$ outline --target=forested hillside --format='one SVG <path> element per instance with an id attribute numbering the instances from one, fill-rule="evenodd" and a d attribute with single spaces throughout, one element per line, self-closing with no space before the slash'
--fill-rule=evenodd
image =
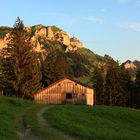
<path id="1" fill-rule="evenodd" d="M 50 26 L 46 27 L 40 24 L 35 26 L 29 27 L 25 27 L 22 21 L 18 18 L 15 23 L 13 28 L 9 27 L 0 27 L 0 47 L 1 51 L 0 62 L 0 86 L 2 90 L 4 95 L 22 97 L 20 98 L 33 99 L 34 94 L 41 89 L 47 86 L 64 77 L 68 76 L 74 79 L 94 87 L 93 88 L 96 90 L 96 103 L 99 104 L 114 105 L 134 107 L 139 107 L 140 99 L 140 74 L 139 67 L 135 70 L 135 78 L 133 78 L 129 70 L 122 66 L 116 61 L 111 57 L 107 55 L 101 56 L 84 47 L 83 43 L 79 41 L 76 37 L 69 37 L 67 33 L 55 26 Z"/>

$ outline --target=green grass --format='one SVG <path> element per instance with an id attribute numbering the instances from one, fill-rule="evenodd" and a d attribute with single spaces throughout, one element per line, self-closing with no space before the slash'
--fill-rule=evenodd
<path id="1" fill-rule="evenodd" d="M 38 120 L 37 117 L 36 113 L 44 106 L 42 105 L 38 105 L 33 103 L 33 102 L 20 99 L 13 98 L 7 97 L 0 97 L 0 140 L 18 140 L 18 138 L 17 131 L 22 132 L 24 135 L 27 128 L 29 125 L 30 127 L 30 135 L 36 136 L 42 139 L 42 140 L 46 140 L 47 134 L 45 129 L 44 126 L 41 125 Z"/>
<path id="2" fill-rule="evenodd" d="M 17 132 L 17 131 L 22 133 L 23 134 L 28 131 L 29 136 L 28 139 L 30 139 L 30 136 L 33 136 L 39 139 L 44 140 L 56 140 L 54 139 L 61 140 L 66 140 L 66 139 L 63 134 L 56 129 L 53 128 L 49 126 L 46 127 L 46 124 L 41 124 L 37 117 L 37 112 L 42 108 L 47 106 L 45 105 L 39 105 L 29 101 L 19 99 L 7 97 L 0 97 L 0 140 L 18 140 L 19 138 Z M 67 140 L 72 140 L 71 138 L 67 137 Z M 27 128 L 31 127 L 28 130 Z M 26 136 L 25 140 L 27 138 Z M 48 107 L 49 109 L 49 106 Z"/>
<path id="3" fill-rule="evenodd" d="M 99 106 L 89 107 L 91 106 L 86 106 L 78 105 L 80 106 L 70 105 L 60 105 L 49 109 L 44 115 L 44 116 L 51 126 L 60 130 L 67 134 L 71 135 L 77 139 L 84 140 L 139 140 L 140 138 L 140 110 L 131 109 L 127 108 L 115 107 Z"/>
<path id="4" fill-rule="evenodd" d="M 32 132 L 35 136 L 40 137 L 41 137 L 42 140 L 74 140 L 74 139 L 68 136 L 64 136 L 64 134 L 60 131 L 52 127 L 45 123 L 43 126 L 38 120 L 36 116 L 37 113 L 43 106 L 46 107 L 46 105 L 42 105 L 40 106 L 39 106 L 33 109 L 27 111 L 27 113 L 25 113 L 24 118 L 24 122 L 29 125 L 31 126 Z M 49 104 L 47 108 L 49 109 L 50 108 L 54 106 L 49 106 Z"/>
<path id="5" fill-rule="evenodd" d="M 19 100 L 12 98 L 4 97 L 0 97 L 0 140 L 14 140 L 18 139 L 17 136 L 15 126 L 17 116 L 22 112 L 28 108 L 32 106 L 33 106 L 35 105 L 31 102 L 27 101 Z"/>
<path id="6" fill-rule="evenodd" d="M 17 131 L 24 132 L 29 125 L 31 130 L 31 136 L 35 136 L 43 140 L 74 140 L 140 140 L 140 110 L 125 108 L 118 107 L 96 106 L 92 107 L 84 105 L 44 105 L 37 105 L 32 102 L 19 99 L 4 97 L 0 97 L 0 140 L 18 140 Z M 36 114 L 40 109 L 45 107 L 48 109 L 44 115 L 45 120 L 46 119 L 48 124 L 42 124 L 38 119 Z"/>

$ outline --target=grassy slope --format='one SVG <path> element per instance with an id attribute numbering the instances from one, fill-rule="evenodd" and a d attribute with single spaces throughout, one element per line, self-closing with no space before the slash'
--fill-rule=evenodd
<path id="1" fill-rule="evenodd" d="M 139 140 L 140 138 L 140 110 L 129 109 L 125 108 L 117 107 L 112 107 L 114 108 L 103 106 L 97 106 L 93 107 L 87 106 L 79 106 L 69 105 L 67 106 L 63 105 L 59 105 L 61 106 L 56 106 L 48 110 L 44 115 L 44 116 L 49 123 L 52 127 L 57 128 L 68 134 L 73 136 L 77 139 L 84 140 Z"/>
<path id="2" fill-rule="evenodd" d="M 23 135 L 25 134 L 25 138 L 23 139 L 31 139 L 31 136 L 33 139 L 33 137 L 40 140 L 56 140 L 54 139 L 61 140 L 72 140 L 72 139 L 66 136 L 67 137 L 64 137 L 63 133 L 62 133 L 55 129 L 51 127 L 45 127 L 48 125 L 44 124 L 42 126 L 42 123 L 38 120 L 37 116 L 37 112 L 45 106 L 46 108 L 46 105 L 38 105 L 31 102 L 19 99 L 10 98 L 6 97 L 0 97 L 0 140 L 18 140 L 17 131 L 23 134 Z"/>
<path id="3" fill-rule="evenodd" d="M 62 135 L 64 134 L 53 128 L 56 128 L 73 137 L 76 139 L 85 140 L 95 139 L 98 140 L 139 140 L 140 136 L 140 110 L 129 109 L 118 107 L 112 107 L 114 108 L 103 106 L 96 106 L 94 107 L 78 105 L 77 106 L 71 105 L 60 105 L 56 106 L 56 105 L 48 107 L 46 112 L 44 116 L 49 124 L 47 128 L 46 125 L 42 125 L 38 120 L 36 114 L 44 105 L 37 105 L 31 102 L 26 101 L 22 100 L 13 99 L 13 98 L 0 97 L 0 140 L 14 140 L 18 139 L 16 131 L 19 130 L 25 131 L 24 130 L 27 126 L 31 126 L 31 135 L 37 136 L 43 140 L 61 140 L 66 139 Z"/>
<path id="4" fill-rule="evenodd" d="M 38 111 L 37 107 L 36 109 L 32 109 L 26 113 L 24 117 L 26 118 L 24 119 L 26 123 L 32 126 L 32 133 L 36 136 L 41 137 L 41 140 L 76 140 L 74 139 L 69 136 L 65 135 L 65 133 L 63 133 L 60 131 L 52 127 L 46 123 L 45 122 L 42 126 L 42 123 L 37 119 L 36 115 Z M 49 107 L 48 105 L 47 109 L 49 109 L 49 108 L 53 106 L 51 106 Z"/>
<path id="5" fill-rule="evenodd" d="M 35 105 L 31 102 L 20 100 L 4 97 L 0 97 L 0 140 L 14 140 L 18 139 L 17 136 L 15 127 L 16 121 L 17 116 L 22 112 L 30 107 L 34 106 Z"/>
<path id="6" fill-rule="evenodd" d="M 30 135 L 36 136 L 42 139 L 42 140 L 46 140 L 47 134 L 49 133 L 46 133 L 47 131 L 44 126 L 41 125 L 38 120 L 36 114 L 43 106 L 44 105 L 37 105 L 32 102 L 27 101 L 19 99 L 10 98 L 6 97 L 0 97 L 0 140 L 17 140 L 18 138 L 17 134 L 17 130 L 22 133 L 24 134 L 27 129 L 28 125 L 29 127 L 30 125 L 31 129 Z M 49 139 L 52 140 L 54 139 Z"/>

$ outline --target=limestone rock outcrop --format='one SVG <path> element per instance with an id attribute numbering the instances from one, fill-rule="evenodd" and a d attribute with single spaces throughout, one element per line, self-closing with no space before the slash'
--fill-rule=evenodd
<path id="1" fill-rule="evenodd" d="M 35 48 L 34 50 L 38 52 L 40 52 L 44 51 L 43 46 L 44 48 L 44 44 L 42 42 L 47 40 L 52 41 L 56 41 L 60 42 L 66 46 L 66 52 L 71 51 L 75 51 L 79 48 L 83 48 L 83 45 L 76 37 L 70 38 L 68 34 L 62 30 L 54 26 L 50 26 L 46 27 L 40 24 L 38 25 L 37 25 L 30 27 L 25 27 L 25 29 L 31 36 L 31 42 L 34 44 Z M 5 39 L 6 37 L 5 36 L 3 40 L 1 37 L 0 42 L 0 48 L 1 50 L 4 46 L 5 48 L 6 43 L 6 39 Z M 43 41 L 40 41 L 41 40 Z"/>
<path id="2" fill-rule="evenodd" d="M 79 48 L 83 48 L 83 45 L 76 37 L 70 38 L 67 33 L 61 30 L 54 26 L 51 26 L 45 27 L 42 25 L 37 25 L 36 27 L 35 25 L 35 30 L 36 30 L 34 34 L 31 39 L 31 41 L 35 44 L 37 44 L 37 46 L 35 50 L 39 51 L 40 49 L 40 52 L 43 45 L 39 44 L 38 39 L 40 38 L 49 40 L 54 41 L 58 41 L 67 46 L 66 48 L 66 52 L 71 51 L 75 51 Z"/>
<path id="3" fill-rule="evenodd" d="M 41 28 L 40 30 L 36 30 L 36 31 L 34 35 L 38 37 L 41 36 L 42 37 L 46 37 L 47 33 L 46 28 Z"/>
<path id="4" fill-rule="evenodd" d="M 6 47 L 6 41 L 4 39 L 0 39 L 0 50 L 5 47 Z"/>
<path id="5" fill-rule="evenodd" d="M 51 26 L 47 27 L 46 30 L 47 34 L 46 35 L 49 40 L 54 40 L 54 34 L 51 28 Z"/>
<path id="6" fill-rule="evenodd" d="M 67 46 L 70 45 L 70 39 L 66 32 L 62 31 L 58 31 L 53 35 L 55 36 L 55 40 L 62 42 L 63 44 Z"/>
<path id="7" fill-rule="evenodd" d="M 79 48 L 83 48 L 83 44 L 75 37 L 71 38 L 71 40 L 70 45 L 71 43 L 71 45 L 76 47 Z"/>
<path id="8" fill-rule="evenodd" d="M 7 38 L 9 35 L 9 33 L 7 33 L 4 38 L 0 38 L 0 50 L 1 50 L 7 46 L 7 42 L 8 42 Z"/>

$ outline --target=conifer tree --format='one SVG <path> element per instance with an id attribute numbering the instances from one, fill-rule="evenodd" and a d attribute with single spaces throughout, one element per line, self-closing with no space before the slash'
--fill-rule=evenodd
<path id="1" fill-rule="evenodd" d="M 124 68 L 119 69 L 121 70 L 120 77 L 120 83 L 122 88 L 124 92 L 125 101 L 125 103 L 126 101 L 125 106 L 132 107 L 133 107 L 133 104 L 134 100 L 133 102 L 134 90 L 134 83 L 131 78 L 131 76 L 128 70 Z"/>
<path id="2" fill-rule="evenodd" d="M 96 93 L 96 103 L 99 104 L 104 104 L 105 102 L 105 70 L 104 66 L 100 66 L 100 67 L 95 69 L 95 74 L 94 72 L 95 76 L 94 79 L 96 79 L 96 85 L 95 83 Z"/>
<path id="3" fill-rule="evenodd" d="M 10 86 L 14 91 L 16 95 L 16 96 L 25 98 L 29 99 L 33 98 L 33 94 L 39 90 L 41 86 L 40 84 L 41 76 L 40 70 L 37 58 L 35 53 L 33 50 L 33 46 L 30 41 L 30 38 L 28 34 L 24 29 L 24 27 L 23 22 L 19 19 L 21 18 L 17 18 L 16 22 L 15 22 L 13 30 L 10 33 L 7 38 L 8 44 L 7 42 L 7 47 L 2 50 L 3 60 L 3 71 L 4 77 L 3 82 L 5 86 Z"/>
<path id="4" fill-rule="evenodd" d="M 138 70 L 136 75 L 135 86 L 135 93 L 134 97 L 135 107 L 140 108 L 140 70 Z"/>
<path id="5" fill-rule="evenodd" d="M 123 89 L 120 82 L 120 69 L 119 64 L 114 61 L 112 61 L 112 65 L 110 65 L 107 71 L 106 80 L 105 89 L 106 87 L 105 91 L 106 99 L 106 103 L 110 105 L 110 106 L 115 105 L 121 105 L 125 104 L 125 98 Z"/>

